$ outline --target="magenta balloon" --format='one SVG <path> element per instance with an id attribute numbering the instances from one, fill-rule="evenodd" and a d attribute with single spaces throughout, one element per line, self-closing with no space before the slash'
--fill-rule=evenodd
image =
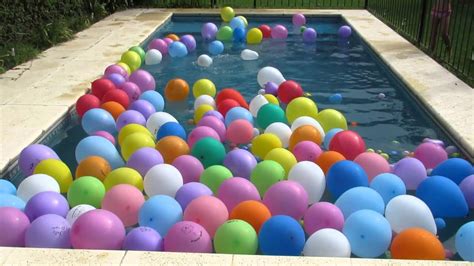
<path id="1" fill-rule="evenodd" d="M 108 76 L 108 75 L 116 73 L 122 75 L 124 78 L 128 78 L 128 74 L 125 69 L 124 69 L 120 66 L 116 64 L 112 65 L 110 65 L 106 68 L 104 72 L 104 76 Z"/>
<path id="2" fill-rule="evenodd" d="M 248 180 L 244 178 L 238 177 L 234 177 L 225 180 L 220 186 L 218 190 L 218 197 L 226 206 L 230 214 L 235 206 L 244 201 L 251 200 L 259 201 L 260 197 L 259 193 L 256 187 Z"/>
<path id="3" fill-rule="evenodd" d="M 94 136 L 99 136 L 104 138 L 111 142 L 114 146 L 116 143 L 115 139 L 113 135 L 106 131 L 97 131 L 92 134 Z"/>
<path id="4" fill-rule="evenodd" d="M 308 195 L 304 188 L 298 183 L 294 181 L 285 180 L 274 184 L 269 188 L 265 194 L 263 199 L 263 203 L 268 207 L 273 216 L 278 215 L 287 215 L 292 217 L 297 220 L 300 220 L 303 216 L 308 206 Z"/>
<path id="5" fill-rule="evenodd" d="M 37 218 L 35 221 L 33 221 L 27 230 L 25 236 L 25 247 L 50 248 L 71 248 L 70 233 L 70 225 L 64 217 L 54 214 L 47 214 Z"/>
<path id="6" fill-rule="evenodd" d="M 304 228 L 307 234 L 310 235 L 319 230 L 325 228 L 330 228 L 342 231 L 344 224 L 344 216 L 341 210 L 335 205 L 331 203 L 327 202 L 317 202 L 307 209 L 304 216 Z"/>
<path id="7" fill-rule="evenodd" d="M 164 239 L 164 251 L 173 252 L 181 252 L 204 253 L 212 253 L 212 242 L 211 238 L 205 228 L 198 224 L 194 222 L 190 221 L 182 221 L 173 225 L 168 232 Z"/>
<path id="8" fill-rule="evenodd" d="M 140 99 L 131 103 L 129 107 L 129 110 L 133 110 L 137 111 L 141 113 L 145 119 L 148 119 L 152 114 L 156 112 L 156 110 L 154 106 L 149 102 L 145 100 Z"/>
<path id="9" fill-rule="evenodd" d="M 317 34 L 316 30 L 312 28 L 306 28 L 303 33 L 303 41 L 307 43 L 312 43 L 316 42 Z"/>
<path id="10" fill-rule="evenodd" d="M 304 15 L 300 13 L 298 13 L 293 15 L 292 20 L 293 25 L 298 26 L 296 27 L 300 27 L 306 24 L 306 19 Z"/>
<path id="11" fill-rule="evenodd" d="M 199 121 L 197 125 L 198 127 L 202 126 L 206 126 L 211 128 L 215 130 L 219 136 L 220 141 L 224 143 L 226 133 L 226 129 L 222 115 L 220 113 L 216 111 L 219 115 L 221 115 L 222 119 L 216 116 L 212 115 L 204 115 L 204 117 Z M 210 113 L 211 112 L 207 112 L 206 114 Z"/>
<path id="12" fill-rule="evenodd" d="M 81 215 L 74 223 L 71 229 L 71 242 L 74 249 L 93 249 L 116 250 L 121 249 L 125 236 L 125 229 L 123 224 L 119 218 L 116 215 L 109 211 L 100 209 L 92 210 Z"/>
<path id="13" fill-rule="evenodd" d="M 51 191 L 45 191 L 37 194 L 30 198 L 26 204 L 24 212 L 28 217 L 30 221 L 34 221 L 37 218 L 43 215 L 48 214 L 56 214 L 65 218 L 69 210 L 69 205 L 66 199 L 59 193 Z"/>
<path id="14" fill-rule="evenodd" d="M 168 46 L 175 41 L 170 38 L 166 37 L 162 39 L 164 40 L 162 41 L 165 41 Z"/>
<path id="15" fill-rule="evenodd" d="M 134 110 L 128 110 L 119 115 L 116 122 L 117 131 L 119 131 L 125 126 L 129 124 L 137 124 L 145 126 L 146 122 L 146 120 L 144 116 L 138 111 Z"/>
<path id="16" fill-rule="evenodd" d="M 140 69 L 138 69 L 131 74 L 129 78 L 129 81 L 135 83 L 140 89 L 142 93 L 149 90 L 155 90 L 155 86 L 156 86 L 155 80 L 152 75 L 148 72 L 144 70 Z"/>
<path id="17" fill-rule="evenodd" d="M 46 159 L 55 159 L 59 160 L 58 155 L 49 147 L 42 144 L 33 144 L 28 146 L 22 150 L 19 156 L 19 165 L 22 172 L 26 177 L 32 175 L 35 168 L 37 164 Z"/>
<path id="18" fill-rule="evenodd" d="M 191 182 L 199 182 L 200 176 L 204 170 L 204 168 L 202 164 L 198 159 L 191 155 L 181 155 L 176 158 L 172 163 L 173 166 L 178 169 L 178 170 L 181 174 L 183 178 L 183 183 L 185 184 Z"/>
<path id="19" fill-rule="evenodd" d="M 323 151 L 321 150 L 320 146 L 315 143 L 311 141 L 301 141 L 295 145 L 293 149 L 293 153 L 298 162 L 303 161 L 308 161 L 315 162 L 316 159 L 321 155 Z"/>
<path id="20" fill-rule="evenodd" d="M 164 162 L 163 158 L 160 152 L 153 148 L 148 147 L 144 147 L 139 149 L 132 154 L 129 158 L 127 162 L 127 167 L 133 168 L 139 172 L 141 176 L 145 176 L 149 169 L 156 165 L 161 164 Z"/>
<path id="21" fill-rule="evenodd" d="M 249 179 L 252 171 L 258 163 L 255 158 L 249 151 L 242 149 L 234 149 L 227 154 L 223 162 L 224 166 L 228 168 L 233 174 L 235 176 L 243 177 L 244 178 Z"/>
<path id="22" fill-rule="evenodd" d="M 470 209 L 474 209 L 474 175 L 471 175 L 467 177 L 463 179 L 463 180 L 459 185 L 460 188 L 463 193 L 463 194 Z"/>
<path id="23" fill-rule="evenodd" d="M 176 193 L 175 197 L 176 201 L 180 204 L 183 210 L 185 210 L 188 204 L 193 200 L 201 196 L 212 196 L 212 190 L 205 185 L 201 183 L 197 182 L 189 182 L 180 187 Z"/>
<path id="24" fill-rule="evenodd" d="M 273 39 L 286 39 L 288 35 L 288 30 L 282 25 L 277 25 L 272 29 L 271 34 Z"/>
<path id="25" fill-rule="evenodd" d="M 196 41 L 194 37 L 192 35 L 188 34 L 186 35 L 181 36 L 180 41 L 187 47 L 188 51 L 189 52 L 194 51 L 196 48 Z"/>
<path id="26" fill-rule="evenodd" d="M 406 188 L 410 190 L 415 190 L 418 186 L 427 176 L 426 170 L 424 166 L 420 160 L 413 158 L 408 157 L 404 158 L 396 163 L 393 170 L 393 174 L 399 176 L 405 184 Z"/>
<path id="27" fill-rule="evenodd" d="M 220 141 L 220 137 L 216 131 L 213 128 L 205 126 L 199 126 L 195 128 L 189 133 L 187 141 L 189 148 L 193 149 L 192 148 L 196 142 L 203 138 L 208 137 L 210 137 Z"/>
<path id="28" fill-rule="evenodd" d="M 0 246 L 13 247 L 25 247 L 25 235 L 26 231 L 30 224 L 30 222 L 28 218 L 23 212 L 16 208 L 10 207 L 0 207 Z"/>
<path id="29" fill-rule="evenodd" d="M 148 227 L 137 227 L 130 231 L 125 238 L 123 246 L 123 250 L 129 250 L 150 251 L 163 251 L 163 240 L 159 233 L 153 229 Z"/>
<path id="30" fill-rule="evenodd" d="M 209 116 L 213 116 L 217 118 L 223 122 L 224 122 L 224 117 L 220 112 L 213 110 L 209 111 L 208 111 L 202 116 L 204 117 Z"/>
<path id="31" fill-rule="evenodd" d="M 210 41 L 215 39 L 218 31 L 218 27 L 213 23 L 212 23 L 208 22 L 210 23 L 205 23 L 202 27 L 201 32 L 202 38 L 207 41 Z"/>
<path id="32" fill-rule="evenodd" d="M 427 170 L 428 169 L 433 169 L 440 163 L 448 159 L 448 158 L 447 154 L 445 150 L 441 145 L 435 144 L 431 142 L 426 142 L 421 144 L 415 149 L 414 153 L 414 157 L 421 161 Z"/>
<path id="33" fill-rule="evenodd" d="M 126 81 L 128 82 L 125 82 L 118 88 L 126 92 L 129 98 L 129 101 L 132 102 L 138 100 L 141 94 L 141 91 L 137 84 L 130 82 Z"/>
<path id="34" fill-rule="evenodd" d="M 153 49 L 159 50 L 163 56 L 167 54 L 168 54 L 168 43 L 161 39 L 157 38 L 151 41 L 148 46 L 148 50 Z"/>

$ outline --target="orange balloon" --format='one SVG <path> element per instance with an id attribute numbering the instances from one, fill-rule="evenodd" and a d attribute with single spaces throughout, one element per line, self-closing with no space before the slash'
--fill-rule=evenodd
<path id="1" fill-rule="evenodd" d="M 317 158 L 315 162 L 323 171 L 326 174 L 330 167 L 335 163 L 346 159 L 343 155 L 335 151 L 327 151 L 325 152 L 324 152 Z"/>
<path id="2" fill-rule="evenodd" d="M 428 231 L 424 229 L 420 228 L 409 228 L 399 233 L 395 238 L 394 238 L 390 248 L 392 257 L 394 259 L 410 259 L 433 260 L 445 260 L 445 253 L 444 248 L 442 244 L 435 235 Z"/>
<path id="3" fill-rule="evenodd" d="M 97 156 L 89 156 L 81 161 L 76 169 L 75 176 L 76 179 L 83 176 L 92 176 L 97 178 L 102 181 L 104 180 L 107 175 L 111 172 L 111 167 L 107 160 L 101 157 Z"/>
<path id="4" fill-rule="evenodd" d="M 101 108 L 105 110 L 111 114 L 115 120 L 125 111 L 125 108 L 120 104 L 114 101 L 110 101 L 103 103 L 101 106 Z"/>
<path id="5" fill-rule="evenodd" d="M 294 130 L 290 137 L 289 142 L 289 148 L 292 152 L 294 146 L 298 143 L 302 141 L 311 141 L 319 145 L 321 145 L 322 141 L 322 137 L 320 133 L 315 127 L 308 125 L 303 125 L 305 126 L 301 126 Z"/>
<path id="6" fill-rule="evenodd" d="M 164 159 L 164 163 L 170 164 L 179 156 L 189 154 L 190 150 L 188 144 L 184 140 L 179 137 L 175 136 L 166 136 L 158 141 L 156 145 L 156 149 L 160 152 Z"/>
<path id="7" fill-rule="evenodd" d="M 174 41 L 178 41 L 181 39 L 175 34 L 169 34 L 165 36 L 167 37 L 165 38 L 169 38 L 173 40 Z"/>
<path id="8" fill-rule="evenodd" d="M 185 80 L 181 79 L 173 79 L 169 81 L 168 82 L 165 88 L 165 98 L 170 101 L 181 101 L 186 99 L 189 93 L 189 86 L 187 82 Z"/>
<path id="9" fill-rule="evenodd" d="M 264 222 L 271 218 L 271 213 L 267 207 L 262 203 L 258 201 L 254 200 L 248 200 L 240 203 L 232 209 L 230 215 L 230 219 L 239 219 L 248 222 L 255 230 L 258 233 L 260 229 Z"/>

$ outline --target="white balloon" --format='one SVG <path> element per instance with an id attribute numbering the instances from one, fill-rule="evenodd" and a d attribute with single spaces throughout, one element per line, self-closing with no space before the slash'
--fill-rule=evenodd
<path id="1" fill-rule="evenodd" d="M 259 70 L 258 74 L 257 75 L 257 80 L 260 87 L 264 88 L 266 83 L 269 82 L 273 82 L 279 85 L 283 82 L 285 81 L 285 79 L 282 74 L 279 70 L 273 67 L 268 66 Z"/>
<path id="2" fill-rule="evenodd" d="M 164 112 L 156 112 L 150 116 L 147 121 L 146 124 L 147 129 L 155 136 L 162 125 L 168 122 L 178 122 L 171 114 Z"/>
<path id="3" fill-rule="evenodd" d="M 197 62 L 198 65 L 204 67 L 208 67 L 213 63 L 213 59 L 209 56 L 205 54 L 203 54 L 198 57 Z"/>
<path id="4" fill-rule="evenodd" d="M 241 57 L 242 59 L 247 61 L 251 60 L 255 60 L 259 58 L 259 54 L 255 51 L 248 49 L 243 49 L 241 53 Z"/>
<path id="5" fill-rule="evenodd" d="M 399 233 L 407 228 L 416 227 L 423 228 L 436 235 L 437 229 L 433 216 L 428 206 L 420 199 L 411 195 L 400 195 L 389 201 L 385 210 L 385 216 L 394 232 Z"/>
<path id="6" fill-rule="evenodd" d="M 301 161 L 294 165 L 289 172 L 288 176 L 288 180 L 291 180 L 297 182 L 304 187 L 309 197 L 309 205 L 318 202 L 323 196 L 325 189 L 326 181 L 324 173 L 318 165 L 313 162 L 307 161 Z"/>
<path id="7" fill-rule="evenodd" d="M 168 164 L 158 164 L 151 168 L 146 174 L 144 178 L 144 189 L 146 194 L 150 197 L 156 195 L 167 195 L 174 198 L 177 191 L 183 184 L 183 179 L 181 174 L 177 168 L 172 165 Z"/>
<path id="8" fill-rule="evenodd" d="M 257 117 L 257 114 L 261 106 L 265 105 L 265 104 L 269 103 L 267 99 L 262 95 L 257 95 L 251 100 L 249 106 L 249 110 L 253 116 L 253 117 Z"/>
<path id="9" fill-rule="evenodd" d="M 293 131 L 297 129 L 297 128 L 301 126 L 308 125 L 315 127 L 319 132 L 321 135 L 322 139 L 324 139 L 325 135 L 324 129 L 322 127 L 318 121 L 311 117 L 307 116 L 303 116 L 296 118 L 293 122 L 290 129 Z"/>
<path id="10" fill-rule="evenodd" d="M 48 175 L 44 174 L 33 174 L 22 181 L 18 187 L 17 192 L 17 196 L 22 199 L 26 203 L 32 197 L 38 193 L 48 191 L 52 191 L 60 193 L 60 187 L 57 181 L 52 177 Z"/>
<path id="11" fill-rule="evenodd" d="M 148 65 L 155 65 L 161 63 L 162 59 L 162 55 L 160 51 L 156 49 L 151 49 L 147 51 L 145 57 L 145 64 Z"/>
<path id="12" fill-rule="evenodd" d="M 337 230 L 330 228 L 324 228 L 313 233 L 308 239 L 305 244 L 303 251 L 303 256 L 329 257 L 342 257 L 349 258 L 351 254 L 351 249 L 350 244 L 348 240 L 344 234 Z"/>
<path id="13" fill-rule="evenodd" d="M 253 131 L 253 136 L 255 137 L 259 135 L 260 135 L 260 130 L 258 128 L 254 128 Z"/>
<path id="14" fill-rule="evenodd" d="M 66 219 L 72 227 L 72 225 L 82 214 L 83 214 L 89 211 L 93 210 L 97 209 L 96 208 L 90 205 L 86 204 L 82 204 L 78 205 L 69 210 L 69 211 L 67 214 Z"/>
<path id="15" fill-rule="evenodd" d="M 275 122 L 271 124 L 265 129 L 264 133 L 271 133 L 276 135 L 280 140 L 281 141 L 284 148 L 287 148 L 289 144 L 289 140 L 292 133 L 292 132 L 289 126 L 281 122 Z"/>
<path id="16" fill-rule="evenodd" d="M 205 104 L 210 105 L 215 109 L 216 109 L 216 103 L 214 99 L 214 98 L 209 95 L 201 95 L 195 99 L 194 106 L 194 110 L 198 110 L 196 109 L 201 105 Z"/>

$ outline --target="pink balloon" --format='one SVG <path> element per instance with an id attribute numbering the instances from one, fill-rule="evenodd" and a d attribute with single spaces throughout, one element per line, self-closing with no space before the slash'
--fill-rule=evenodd
<path id="1" fill-rule="evenodd" d="M 421 161 L 415 158 L 407 157 L 397 162 L 394 167 L 392 173 L 400 177 L 405 184 L 406 188 L 409 190 L 415 190 L 422 181 L 427 178 L 426 170 L 424 166 Z"/>
<path id="2" fill-rule="evenodd" d="M 265 194 L 263 199 L 263 203 L 268 207 L 273 216 L 276 215 L 287 215 L 292 217 L 297 220 L 300 220 L 303 216 L 308 206 L 308 195 L 306 191 L 303 186 L 298 183 L 294 181 L 285 180 L 274 184 L 269 188 Z"/>
<path id="3" fill-rule="evenodd" d="M 204 227 L 213 239 L 215 233 L 219 226 L 223 224 L 228 218 L 228 212 L 226 207 L 224 203 L 219 199 L 215 197 L 211 196 L 202 196 L 195 199 L 189 203 L 184 212 L 183 220 L 187 221 L 191 221 L 199 224 Z"/>
<path id="4" fill-rule="evenodd" d="M 124 69 L 120 66 L 116 64 L 112 65 L 110 65 L 106 68 L 104 72 L 104 76 L 108 76 L 115 73 L 118 74 L 122 75 L 124 78 L 128 78 L 128 74 L 125 69 Z"/>
<path id="5" fill-rule="evenodd" d="M 415 149 L 414 153 L 414 157 L 418 159 L 422 162 L 426 169 L 433 169 L 440 163 L 448 159 L 448 156 L 445 150 L 442 146 L 435 144 L 431 142 L 426 142 L 421 144 Z"/>
<path id="6" fill-rule="evenodd" d="M 125 226 L 131 226 L 137 224 L 138 220 L 138 216 L 139 210 L 145 201 L 144 197 L 141 191 L 135 187 L 131 185 L 125 184 L 121 184 L 113 187 L 106 193 L 103 199 L 102 204 L 102 209 L 110 211 L 119 217 L 122 222 Z"/>
<path id="7" fill-rule="evenodd" d="M 187 141 L 189 148 L 193 149 L 192 148 L 196 142 L 203 138 L 208 137 L 210 137 L 220 141 L 220 138 L 217 132 L 213 129 L 209 127 L 205 126 L 199 126 L 195 128 L 189 133 Z"/>
<path id="8" fill-rule="evenodd" d="M 205 116 L 198 122 L 197 126 L 206 126 L 211 128 L 215 130 L 218 134 L 220 138 L 220 141 L 223 142 L 225 141 L 226 129 L 224 122 L 220 119 L 214 116 Z"/>
<path id="9" fill-rule="evenodd" d="M 97 131 L 93 133 L 94 136 L 98 136 L 102 137 L 106 139 L 112 143 L 114 145 L 116 144 L 115 139 L 113 135 L 106 131 Z"/>
<path id="10" fill-rule="evenodd" d="M 244 201 L 249 200 L 254 200 L 259 201 L 260 199 L 259 193 L 255 186 L 248 180 L 244 178 L 239 177 L 236 177 L 225 180 L 218 189 L 218 197 L 226 206 L 229 212 L 231 212 L 235 206 Z"/>
<path id="11" fill-rule="evenodd" d="M 126 92 L 129 98 L 130 103 L 134 101 L 138 100 L 141 94 L 141 90 L 140 89 L 135 83 L 126 81 L 128 82 L 123 83 L 119 88 L 120 89 Z"/>
<path id="12" fill-rule="evenodd" d="M 198 224 L 190 221 L 182 221 L 173 225 L 168 232 L 164 240 L 164 250 L 171 252 L 181 252 L 204 253 L 212 253 L 212 241 L 208 233 L 205 228 Z"/>
<path id="13" fill-rule="evenodd" d="M 162 41 L 165 41 L 168 46 L 175 41 L 170 38 L 166 37 L 162 39 L 164 40 Z"/>
<path id="14" fill-rule="evenodd" d="M 365 171 L 368 177 L 369 182 L 376 176 L 382 173 L 389 173 L 390 171 L 390 166 L 387 160 L 385 159 L 380 155 L 374 152 L 366 152 L 359 154 L 354 160 L 354 162 L 360 165 Z"/>
<path id="15" fill-rule="evenodd" d="M 244 119 L 237 119 L 230 123 L 230 124 L 227 129 L 226 134 L 226 140 L 234 144 L 247 144 L 251 142 L 254 136 L 253 133 L 253 128 L 252 124 L 248 121 Z"/>
<path id="16" fill-rule="evenodd" d="M 300 27 L 306 24 L 306 19 L 304 15 L 300 13 L 296 13 L 298 14 L 294 14 L 292 18 L 292 23 L 296 26 Z"/>
<path id="17" fill-rule="evenodd" d="M 25 234 L 30 224 L 28 217 L 20 210 L 16 208 L 12 207 L 0 207 L 0 226 L 1 230 L 0 239 L 0 246 L 19 247 L 25 247 Z"/>
<path id="18" fill-rule="evenodd" d="M 322 153 L 320 146 L 315 143 L 311 141 L 301 141 L 295 145 L 293 149 L 293 153 L 296 158 L 298 162 L 303 161 L 308 161 L 315 162 L 315 161 Z"/>
<path id="19" fill-rule="evenodd" d="M 163 56 L 165 56 L 167 53 L 168 55 L 168 46 L 169 44 L 165 41 L 161 39 L 157 38 L 151 41 L 148 46 L 148 50 L 151 49 L 155 49 L 160 51 Z"/>
<path id="20" fill-rule="evenodd" d="M 272 29 L 271 34 L 273 39 L 286 39 L 288 35 L 288 30 L 282 25 L 277 25 Z"/>
<path id="21" fill-rule="evenodd" d="M 332 228 L 337 230 L 342 231 L 344 224 L 344 217 L 342 211 L 335 205 L 331 203 L 327 202 L 319 202 L 314 204 L 309 208 L 307 210 L 304 216 L 304 228 L 308 235 L 311 235 L 315 232 L 321 229 L 326 228 Z"/>
<path id="22" fill-rule="evenodd" d="M 181 155 L 176 158 L 172 163 L 173 166 L 176 167 L 181 174 L 183 178 L 183 182 L 184 184 L 192 182 L 199 182 L 200 177 L 201 173 L 205 170 L 202 164 L 198 159 L 191 155 Z"/>
<path id="23" fill-rule="evenodd" d="M 154 78 L 148 71 L 140 69 L 138 69 L 131 74 L 129 78 L 129 81 L 135 83 L 140 89 L 142 93 L 149 90 L 155 90 L 156 83 Z"/>

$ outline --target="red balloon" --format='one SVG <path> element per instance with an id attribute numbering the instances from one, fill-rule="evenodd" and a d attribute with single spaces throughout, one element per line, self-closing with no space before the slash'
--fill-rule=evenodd
<path id="1" fill-rule="evenodd" d="M 224 99 L 217 107 L 218 111 L 225 117 L 227 112 L 231 109 L 235 107 L 239 107 L 240 106 L 238 102 L 232 99 Z"/>
<path id="2" fill-rule="evenodd" d="M 225 88 L 218 92 L 218 93 L 216 97 L 216 104 L 218 105 L 223 101 L 226 99 L 232 99 L 236 101 L 240 106 L 245 108 L 248 109 L 249 107 L 243 96 L 237 90 L 230 88 Z"/>
<path id="3" fill-rule="evenodd" d="M 261 31 L 263 35 L 263 38 L 271 38 L 271 27 L 265 24 L 262 24 L 259 28 Z"/>
<path id="4" fill-rule="evenodd" d="M 126 109 L 128 108 L 129 104 L 129 98 L 126 92 L 122 90 L 116 89 L 108 92 L 104 95 L 101 101 L 103 103 L 107 102 L 112 101 L 119 103 L 121 105 Z"/>
<path id="5" fill-rule="evenodd" d="M 280 84 L 278 88 L 277 95 L 280 100 L 284 103 L 287 104 L 292 100 L 299 97 L 303 96 L 303 90 L 300 85 L 296 82 L 291 80 L 287 80 Z"/>
<path id="6" fill-rule="evenodd" d="M 339 132 L 335 134 L 331 141 L 329 145 L 329 150 L 338 152 L 343 155 L 346 159 L 350 160 L 354 160 L 358 155 L 366 151 L 366 146 L 364 141 L 360 135 L 357 132 L 349 130 L 345 130 Z"/>
<path id="7" fill-rule="evenodd" d="M 76 111 L 80 118 L 81 117 L 89 110 L 95 108 L 99 108 L 100 106 L 100 100 L 94 95 L 90 94 L 86 94 L 82 96 L 76 101 Z"/>
<path id="8" fill-rule="evenodd" d="M 111 80 L 105 78 L 101 78 L 92 82 L 91 86 L 92 94 L 96 96 L 100 99 L 102 100 L 103 96 L 112 90 L 117 89 L 115 85 Z"/>

